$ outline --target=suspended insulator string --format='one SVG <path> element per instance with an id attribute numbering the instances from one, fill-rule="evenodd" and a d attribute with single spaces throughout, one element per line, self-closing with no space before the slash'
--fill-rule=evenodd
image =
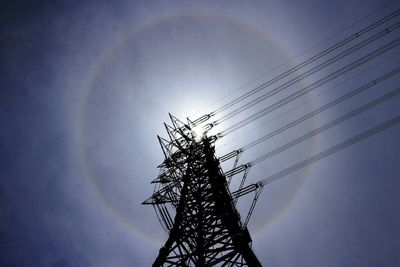
<path id="1" fill-rule="evenodd" d="M 374 68 L 381 65 L 382 64 L 394 59 L 398 60 L 397 58 L 392 55 L 389 56 L 380 61 L 352 76 L 352 77 L 345 80 L 325 90 L 318 94 L 311 97 L 280 114 L 264 122 L 262 125 L 267 125 L 273 121 L 274 121 L 288 114 L 296 109 L 303 106 L 313 100 L 337 88 L 342 88 L 344 84 L 360 76 Z M 217 148 L 220 148 L 225 146 L 230 143 L 231 143 L 236 140 L 232 140 L 217 146 Z M 235 138 L 240 138 L 253 132 L 254 129 L 250 131 Z M 239 151 L 243 151 L 243 146 Z M 379 81 L 378 77 L 375 81 Z M 400 55 L 400 54 L 395 55 L 397 56 Z"/>
<path id="2" fill-rule="evenodd" d="M 158 206 L 156 210 L 156 205 L 152 205 L 154 209 L 156 216 L 160 224 L 165 232 L 168 233 L 168 228 L 167 230 L 166 224 L 161 218 L 159 212 L 157 210 L 159 209 Z"/>
<path id="3" fill-rule="evenodd" d="M 290 174 L 303 168 L 320 160 L 344 149 L 348 147 L 372 136 L 399 123 L 400 121 L 400 114 L 391 119 L 365 131 L 358 135 L 353 137 L 330 148 L 310 157 L 287 168 L 281 171 L 261 180 L 256 184 L 263 186 L 273 182 Z"/>
<path id="4" fill-rule="evenodd" d="M 223 122 L 250 108 L 263 101 L 271 97 L 308 77 L 326 67 L 331 65 L 356 51 L 357 51 L 376 40 L 379 39 L 395 30 L 400 27 L 400 22 L 398 22 L 379 32 L 357 44 L 347 49 L 339 54 L 334 56 L 314 67 L 282 84 L 257 98 L 252 100 L 236 109 L 224 115 L 219 119 L 218 118 L 217 123 Z"/>
<path id="5" fill-rule="evenodd" d="M 280 80 L 312 63 L 354 40 L 361 36 L 378 27 L 384 23 L 394 18 L 400 14 L 400 10 L 397 10 L 371 24 L 359 31 L 349 36 L 342 40 L 319 53 L 286 71 L 282 73 L 270 80 L 266 82 L 244 94 L 234 99 L 226 104 L 215 110 L 211 113 L 218 113 L 223 111 L 241 101 L 253 95 Z"/>
<path id="6" fill-rule="evenodd" d="M 394 76 L 395 75 L 400 73 L 400 67 L 398 67 L 393 70 L 361 86 L 354 90 L 349 92 L 342 96 L 324 105 L 313 111 L 308 113 L 289 123 L 273 131 L 266 135 L 261 137 L 254 141 L 242 147 L 241 150 L 244 151 L 249 149 L 287 130 L 293 127 L 306 120 L 311 118 L 332 107 L 354 96 L 359 94 L 372 87 Z"/>
<path id="7" fill-rule="evenodd" d="M 386 94 L 350 112 L 346 113 L 346 114 L 307 133 L 277 148 L 272 150 L 267 153 L 260 156 L 250 162 L 251 166 L 266 160 L 286 150 L 319 134 L 341 123 L 362 113 L 391 99 L 400 94 L 400 88 L 397 89 Z"/>
<path id="8" fill-rule="evenodd" d="M 317 88 L 355 68 L 384 53 L 394 48 L 400 44 L 400 38 L 398 38 L 393 41 L 362 57 L 326 76 L 320 79 L 308 86 L 304 88 L 261 110 L 247 117 L 232 125 L 225 130 L 219 133 L 219 136 L 225 136 L 237 130 L 262 117 L 283 106 L 300 97 Z"/>

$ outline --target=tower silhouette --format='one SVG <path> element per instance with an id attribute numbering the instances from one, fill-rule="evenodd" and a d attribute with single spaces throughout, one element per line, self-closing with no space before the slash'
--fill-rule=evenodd
<path id="1" fill-rule="evenodd" d="M 156 184 L 153 195 L 142 204 L 153 205 L 160 222 L 169 235 L 168 239 L 160 250 L 153 266 L 262 266 L 251 248 L 252 240 L 245 224 L 241 222 L 240 216 L 234 205 L 235 197 L 230 193 L 226 177 L 220 167 L 219 161 L 215 156 L 213 144 L 217 137 L 204 135 L 200 137 L 191 129 L 197 123 L 189 121 L 185 124 L 170 114 L 172 126 L 165 125 L 170 140 L 158 137 L 165 159 L 160 166 L 160 175 L 152 182 Z M 171 213 L 176 213 L 173 220 Z"/>
<path id="2" fill-rule="evenodd" d="M 322 49 L 317 53 L 294 65 L 268 80 L 264 80 L 254 88 L 227 101 L 222 102 L 210 112 L 193 121 L 189 120 L 185 123 L 170 115 L 172 125 L 165 124 L 169 139 L 158 137 L 165 159 L 160 165 L 160 173 L 154 181 L 155 189 L 152 196 L 142 204 L 152 205 L 161 224 L 169 236 L 152 266 L 262 266 L 251 248 L 252 242 L 247 225 L 263 187 L 347 148 L 382 131 L 400 123 L 399 114 L 341 142 L 281 169 L 256 182 L 245 186 L 245 181 L 250 167 L 265 161 L 313 138 L 359 115 L 400 95 L 400 87 L 387 92 L 383 83 L 398 76 L 400 67 L 392 62 L 380 71 L 370 77 L 370 71 L 384 62 L 390 62 L 388 58 L 376 63 L 381 56 L 400 46 L 400 38 L 394 34 L 400 27 L 400 9 L 393 11 Z M 214 142 L 256 121 L 279 112 L 278 114 L 263 124 L 269 124 L 268 129 L 260 130 L 260 136 L 239 148 L 217 158 L 215 154 Z M 334 98 L 314 109 L 303 111 L 297 108 L 332 89 L 342 87 L 346 82 L 349 87 L 357 85 L 357 87 L 335 94 Z M 319 126 L 305 131 L 295 127 L 309 127 L 304 123 L 331 109 L 340 107 L 344 110 L 342 115 Z M 248 213 L 243 223 L 236 208 L 237 199 L 252 192 L 256 192 Z M 238 166 L 240 154 L 261 144 L 267 141 L 272 145 L 259 150 L 262 154 L 247 162 Z M 381 83 L 384 94 L 365 103 L 360 100 L 369 88 L 377 88 Z M 240 173 L 244 173 L 237 190 L 230 191 L 232 177 Z M 219 164 L 235 158 L 233 168 L 224 173 Z M 355 109 L 348 109 L 345 102 L 355 98 Z M 310 97 L 310 93 L 322 87 L 328 87 L 318 95 Z M 354 70 L 361 67 L 365 69 L 350 78 L 345 78 Z M 275 143 L 273 139 L 283 134 L 295 138 L 287 141 L 284 136 Z M 280 118 L 283 124 L 276 128 L 270 122 Z M 310 98 L 298 105 L 297 100 L 306 97 Z M 199 135 L 195 130 L 200 127 L 204 132 Z M 290 136 L 289 130 L 298 131 Z M 301 82 L 310 79 L 303 87 Z M 212 132 L 219 131 L 214 135 L 206 135 Z M 231 118 L 240 118 L 236 122 Z M 335 81 L 333 86 L 328 84 Z"/>

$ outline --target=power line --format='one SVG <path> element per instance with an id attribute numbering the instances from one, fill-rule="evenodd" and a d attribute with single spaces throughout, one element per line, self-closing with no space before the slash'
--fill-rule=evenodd
<path id="1" fill-rule="evenodd" d="M 246 195 L 259 189 L 259 188 L 278 180 L 290 174 L 308 166 L 316 162 L 340 151 L 346 148 L 370 137 L 384 130 L 396 125 L 400 122 L 400 114 L 391 119 L 380 124 L 363 132 L 358 135 L 351 138 L 332 147 L 321 152 L 291 166 L 285 169 L 263 179 L 255 183 L 250 184 L 232 193 L 232 197 L 237 198 Z"/>
<path id="2" fill-rule="evenodd" d="M 342 88 L 344 84 L 364 74 L 372 69 L 382 65 L 384 63 L 388 63 L 389 60 L 393 60 L 398 59 L 392 56 L 394 55 L 390 55 L 390 56 L 385 58 L 385 59 L 378 62 L 361 71 L 349 78 L 335 85 L 324 90 L 318 94 L 311 97 L 287 110 L 284 112 L 264 122 L 262 125 L 267 125 L 276 120 L 303 106 L 307 103 L 314 100 L 314 99 L 326 94 L 334 89 L 338 88 Z M 252 133 L 256 129 L 252 129 L 243 134 L 238 137 L 236 137 L 236 139 Z M 225 146 L 230 143 L 237 140 L 230 140 L 232 141 L 225 142 L 221 145 L 220 145 L 216 147 L 221 147 Z M 240 149 L 243 150 L 243 147 Z"/>
<path id="3" fill-rule="evenodd" d="M 251 165 L 254 165 L 274 156 L 302 142 L 323 132 L 341 123 L 362 113 L 391 99 L 400 94 L 400 88 L 392 91 L 350 112 L 346 113 L 346 114 L 307 133 L 277 148 L 272 150 L 267 153 L 260 156 L 250 162 Z"/>
<path id="4" fill-rule="evenodd" d="M 255 82 L 266 75 L 271 73 L 279 68 L 288 64 L 298 58 L 305 55 L 308 52 L 316 48 L 326 42 L 341 34 L 370 17 L 376 14 L 386 8 L 399 1 L 395 0 L 379 8 L 368 14 L 339 31 L 322 40 L 313 46 L 306 49 L 299 54 L 292 58 L 282 63 L 268 71 L 256 77 L 250 81 L 244 84 L 232 92 L 224 96 L 208 106 L 211 107 L 222 101 L 236 92 L 242 90 L 247 86 Z M 373 24 L 378 23 L 380 24 L 375 26 L 375 28 L 387 21 L 385 19 L 391 17 L 392 15 L 397 16 L 400 9 L 391 13 L 383 18 L 364 28 L 360 31 L 353 34 L 347 37 L 340 42 L 342 42 L 348 38 L 354 37 L 356 35 L 360 36 L 360 32 L 365 30 L 370 27 L 374 27 Z M 201 110 L 196 111 L 191 117 L 201 112 Z M 209 114 L 213 114 L 216 112 L 214 111 Z M 327 49 L 326 50 L 319 53 L 324 53 Z M 217 108 L 219 109 L 223 107 Z M 386 21 L 380 21 L 384 20 Z"/>
<path id="5" fill-rule="evenodd" d="M 324 68 L 334 63 L 356 51 L 362 48 L 376 40 L 388 34 L 396 29 L 400 27 L 400 22 L 397 22 L 372 36 L 336 55 L 314 67 L 284 83 L 268 92 L 255 99 L 224 115 L 216 121 L 219 123 L 224 121 L 246 110 L 263 101 L 289 87 L 298 82 L 303 80 L 311 75 Z"/>
<path id="6" fill-rule="evenodd" d="M 268 134 L 263 136 L 252 142 L 246 145 L 241 148 L 242 151 L 249 149 L 277 135 L 293 127 L 306 120 L 311 118 L 332 107 L 356 95 L 361 93 L 370 88 L 377 85 L 386 80 L 392 77 L 400 72 L 400 66 L 387 73 L 365 84 L 326 104 L 313 111 L 308 113 L 289 123 Z"/>
<path id="7" fill-rule="evenodd" d="M 268 71 L 261 74 L 251 80 L 251 81 L 247 82 L 232 92 L 227 94 L 219 99 L 208 106 L 210 108 L 220 102 L 227 98 L 233 94 L 245 88 L 251 84 L 257 81 L 268 74 L 270 74 L 274 71 L 284 66 L 297 59 L 326 42 L 332 39 L 348 30 L 365 20 L 397 2 L 399 0 L 395 0 L 375 10 L 356 21 L 339 31 L 318 42 L 318 43 L 306 49 L 299 54 L 284 62 L 274 67 Z M 199 110 L 192 114 L 189 118 L 194 116 L 199 113 L 205 111 L 206 107 L 202 110 Z M 384 19 L 389 16 L 393 14 L 398 11 L 396 11 L 381 19 Z M 352 35 L 355 35 L 360 32 L 357 32 Z M 346 38 L 353 37 L 351 35 Z M 372 25 L 366 26 L 368 27 L 373 26 Z M 211 114 L 214 114 L 214 110 Z M 378 27 L 379 25 L 375 26 Z M 365 29 L 365 28 L 360 31 Z"/>
<path id="8" fill-rule="evenodd" d="M 261 180 L 256 184 L 263 186 L 273 182 L 290 174 L 307 166 L 327 157 L 348 147 L 372 136 L 399 123 L 400 121 L 400 114 L 391 119 L 382 123 L 359 134 L 353 137 L 330 148 L 310 157 L 287 168 L 281 171 Z"/>
<path id="9" fill-rule="evenodd" d="M 363 35 L 376 28 L 388 21 L 394 18 L 400 14 L 400 9 L 399 9 L 380 19 L 371 24 L 357 32 L 347 37 L 312 57 L 284 72 L 270 80 L 262 84 L 240 96 L 230 101 L 226 104 L 216 109 L 208 115 L 213 116 L 218 113 L 223 111 L 241 101 L 251 96 L 282 79 L 310 64 L 325 56 L 339 48 L 347 44 Z M 194 120 L 195 123 L 198 120 Z M 371 15 L 370 13 L 367 17 Z"/>
<path id="10" fill-rule="evenodd" d="M 231 133 L 262 117 L 279 108 L 300 97 L 326 83 L 363 64 L 376 57 L 394 48 L 400 44 L 400 38 L 398 38 L 360 58 L 324 77 L 296 92 L 273 104 L 268 106 L 257 112 L 247 117 L 232 125 L 225 130 L 218 134 L 221 137 Z"/>

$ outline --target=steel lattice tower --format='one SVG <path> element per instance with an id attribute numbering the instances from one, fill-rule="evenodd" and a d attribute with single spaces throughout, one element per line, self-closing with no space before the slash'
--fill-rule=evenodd
<path id="1" fill-rule="evenodd" d="M 251 248 L 251 238 L 246 226 L 242 222 L 234 204 L 234 199 L 229 190 L 226 178 L 214 153 L 214 145 L 215 137 L 204 136 L 199 140 L 191 129 L 193 122 L 189 121 L 186 125 L 171 115 L 172 127 L 165 124 L 170 140 L 158 137 L 165 157 L 164 161 L 160 166 L 160 175 L 152 182 L 156 184 L 153 195 L 142 204 L 153 204 L 160 222 L 169 235 L 165 245 L 161 248 L 153 266 L 262 266 Z M 173 221 L 171 213 L 176 213 Z"/>

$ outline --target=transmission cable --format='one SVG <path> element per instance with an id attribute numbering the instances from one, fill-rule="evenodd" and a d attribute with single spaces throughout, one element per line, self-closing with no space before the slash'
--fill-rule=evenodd
<path id="1" fill-rule="evenodd" d="M 229 178 L 229 183 L 233 176 L 241 172 L 245 172 L 242 179 L 239 189 L 243 188 L 244 182 L 248 174 L 249 168 L 274 156 L 285 151 L 290 148 L 307 140 L 347 120 L 387 101 L 391 99 L 400 94 L 400 88 L 399 88 L 390 92 L 347 113 L 334 120 L 323 125 L 305 134 L 270 151 L 244 164 L 234 168 L 227 172 L 225 172 L 225 176 Z M 220 158 L 220 161 L 224 161 L 234 156 L 239 156 L 242 151 L 236 150 Z"/>
<path id="2" fill-rule="evenodd" d="M 275 181 L 288 175 L 312 164 L 316 162 L 340 151 L 350 146 L 368 138 L 384 130 L 396 125 L 400 122 L 400 114 L 391 119 L 380 124 L 363 132 L 358 135 L 351 138 L 332 147 L 321 152 L 291 166 L 285 169 L 263 179 L 257 182 L 244 187 L 243 188 L 232 193 L 233 197 L 237 198 L 252 192 L 262 187 Z"/>
<path id="3" fill-rule="evenodd" d="M 400 22 L 396 22 L 396 23 L 390 26 L 357 44 L 347 49 L 339 54 L 332 57 L 316 66 L 297 76 L 287 81 L 279 86 L 241 106 L 238 108 L 224 115 L 214 123 L 220 123 L 244 111 L 265 100 L 287 88 L 296 83 L 303 80 L 308 77 L 320 70 L 334 63 L 356 51 L 362 48 L 376 40 L 390 33 L 394 30 L 400 27 Z"/>
<path id="4" fill-rule="evenodd" d="M 308 59 L 264 83 L 236 98 L 224 105 L 218 108 L 209 114 L 206 114 L 212 116 L 218 113 L 223 111 L 241 101 L 253 95 L 276 82 L 281 80 L 291 74 L 316 61 L 322 57 L 349 43 L 354 40 L 361 36 L 378 27 L 384 23 L 394 18 L 400 14 L 400 9 L 399 9 L 380 19 L 371 24 L 357 32 L 345 38 L 337 43 L 322 51 Z M 202 117 L 193 121 L 196 125 L 196 121 L 200 120 L 200 122 Z"/>
<path id="5" fill-rule="evenodd" d="M 325 42 L 332 39 L 342 33 L 360 23 L 373 15 L 374 15 L 397 2 L 399 0 L 395 0 L 384 6 L 370 13 L 341 30 L 333 34 L 309 48 L 305 50 L 296 56 L 286 61 L 266 72 L 258 76 L 251 81 L 244 84 L 235 90 L 235 91 L 228 94 L 208 106 L 211 107 L 222 101 L 234 93 L 245 88 L 247 86 L 255 82 L 266 75 L 269 74 L 283 66 L 284 66 L 298 58 L 304 55 L 308 52 L 316 48 Z M 397 10 L 373 23 L 359 31 L 347 37 L 338 43 L 345 42 L 345 40 L 358 36 L 362 35 L 368 31 L 373 29 L 379 26 L 385 22 L 398 15 L 400 10 Z M 228 103 L 212 112 L 210 114 L 214 115 L 218 110 L 228 108 L 223 106 L 230 104 Z M 322 55 L 326 50 L 333 49 L 334 45 L 319 53 L 322 57 Z M 191 115 L 190 117 L 194 116 L 202 111 L 198 109 L 198 111 Z M 312 63 L 310 61 L 307 65 Z M 313 56 L 317 58 L 317 55 Z M 307 60 L 305 61 L 311 60 L 311 58 Z M 305 62 L 298 64 L 304 64 Z M 352 38 L 349 42 L 353 40 Z M 192 121 L 197 121 L 196 119 Z M 236 100 L 232 100 L 232 102 Z M 325 52 L 330 53 L 331 52 Z"/>
<path id="6" fill-rule="evenodd" d="M 261 137 L 257 139 L 238 149 L 236 153 L 229 153 L 220 157 L 220 161 L 225 161 L 237 155 L 238 152 L 243 152 L 262 143 L 279 134 L 297 125 L 306 120 L 311 118 L 332 107 L 354 96 L 363 92 L 369 88 L 375 86 L 399 73 L 400 73 L 400 67 L 395 69 L 369 82 L 354 90 L 349 92 L 342 96 L 324 105 L 313 111 L 308 113 L 289 123 Z"/>
<path id="7" fill-rule="evenodd" d="M 363 70 L 350 78 L 343 81 L 325 90 L 318 94 L 311 97 L 300 103 L 299 103 L 292 108 L 264 122 L 263 125 L 267 125 L 276 120 L 303 106 L 316 98 L 321 96 L 337 88 L 343 88 L 343 85 L 352 80 L 358 77 L 359 77 L 368 71 L 381 65 L 386 62 L 390 59 L 392 60 L 397 58 L 394 58 L 392 54 L 390 57 L 387 57 L 383 60 L 371 66 L 364 70 Z M 236 140 L 230 140 L 232 141 L 225 142 L 221 145 L 217 146 L 219 147 L 223 147 L 230 143 L 231 143 Z M 251 133 L 256 129 L 251 129 L 251 130 L 239 136 L 240 137 L 242 137 L 249 134 L 250 133 Z M 243 151 L 243 147 L 239 149 L 239 150 Z M 377 80 L 376 78 L 375 81 Z"/>
<path id="8" fill-rule="evenodd" d="M 289 123 L 268 134 L 261 137 L 256 140 L 249 143 L 241 148 L 242 152 L 249 149 L 275 136 L 293 127 L 306 120 L 311 118 L 332 107 L 354 96 L 363 92 L 369 88 L 375 86 L 399 73 L 400 73 L 400 66 L 391 71 L 363 85 L 354 90 L 349 92 L 342 96 L 324 105 L 313 111 L 308 113 Z"/>
<path id="9" fill-rule="evenodd" d="M 387 94 L 356 109 L 322 126 L 287 143 L 257 158 L 246 165 L 247 166 L 251 166 L 267 159 L 286 150 L 291 147 L 300 143 L 322 132 L 329 129 L 334 126 L 339 124 L 371 108 L 381 104 L 386 101 L 391 99 L 396 96 L 400 94 L 400 88 L 392 91 Z M 253 189 L 257 192 L 256 193 L 245 221 L 245 225 L 247 224 L 251 216 L 261 191 L 256 189 L 262 188 L 262 186 L 257 186 Z M 238 191 L 240 191 L 244 189 L 241 184 Z M 232 194 L 236 196 L 236 193 Z M 243 178 L 242 182 L 245 180 Z"/>
<path id="10" fill-rule="evenodd" d="M 249 116 L 230 126 L 223 131 L 217 134 L 220 138 L 235 131 L 260 118 L 281 107 L 298 98 L 319 87 L 353 69 L 384 53 L 394 48 L 400 44 L 400 37 L 391 42 L 358 59 L 343 67 L 307 86 L 302 89 L 259 111 Z"/>
<path id="11" fill-rule="evenodd" d="M 347 113 L 342 116 L 311 131 L 283 145 L 264 154 L 249 162 L 250 165 L 254 165 L 274 156 L 296 145 L 329 129 L 351 118 L 385 102 L 391 99 L 400 94 L 400 88 L 392 91 L 372 101 L 367 103 L 360 107 L 352 111 Z"/>
<path id="12" fill-rule="evenodd" d="M 400 114 L 391 119 L 382 123 L 359 134 L 353 137 L 330 148 L 310 157 L 287 168 L 281 171 L 259 181 L 258 184 L 262 186 L 266 185 L 290 174 L 320 160 L 344 149 L 348 147 L 372 136 L 399 123 L 400 121 Z"/>

